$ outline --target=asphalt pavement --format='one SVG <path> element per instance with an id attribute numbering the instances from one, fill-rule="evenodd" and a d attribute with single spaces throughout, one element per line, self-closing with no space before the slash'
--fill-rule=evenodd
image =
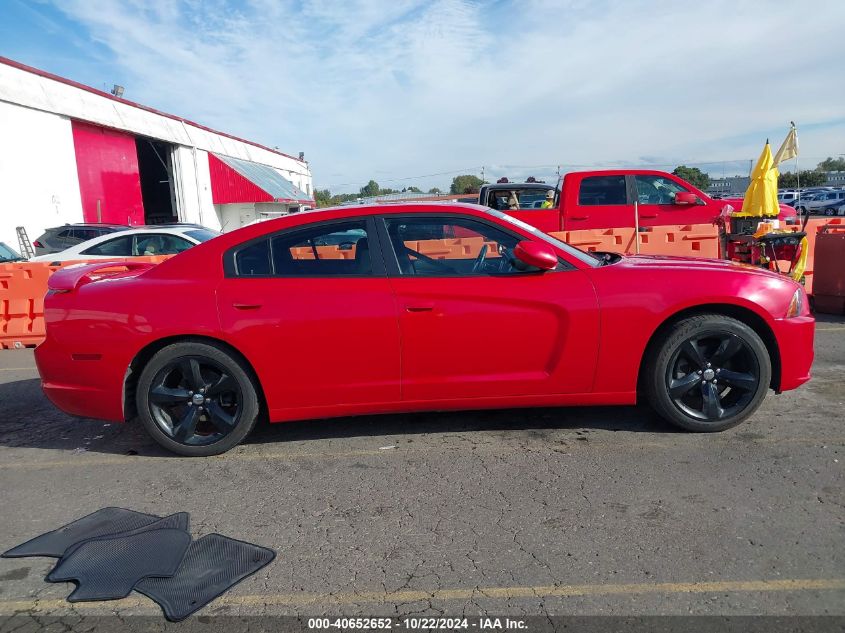
<path id="1" fill-rule="evenodd" d="M 188 510 L 194 536 L 216 532 L 276 549 L 277 560 L 201 611 L 201 615 L 222 614 L 378 615 L 707 614 L 845 615 L 845 319 L 819 318 L 813 381 L 796 391 L 769 398 L 751 421 L 721 434 L 699 435 L 675 431 L 643 408 L 581 408 L 377 416 L 263 426 L 236 450 L 215 458 L 179 458 L 162 452 L 136 424 L 112 425 L 70 418 L 57 410 L 41 395 L 31 350 L 0 351 L 0 551 L 108 505 L 162 515 Z M 0 614 L 161 614 L 157 605 L 137 594 L 117 602 L 69 604 L 64 600 L 73 586 L 43 582 L 52 559 L 0 559 Z"/>

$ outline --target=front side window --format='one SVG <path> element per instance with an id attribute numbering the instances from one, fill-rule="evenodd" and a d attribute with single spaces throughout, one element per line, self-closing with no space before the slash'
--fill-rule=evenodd
<path id="1" fill-rule="evenodd" d="M 472 219 L 453 216 L 443 217 L 389 217 L 384 220 L 401 274 L 416 276 L 451 276 L 503 274 L 525 272 L 524 267 L 514 260 L 512 252 L 520 238 L 502 230 Z"/>
<path id="2" fill-rule="evenodd" d="M 183 238 L 175 235 L 161 234 L 142 234 L 135 236 L 135 245 L 133 248 L 133 255 L 140 256 L 145 256 L 168 255 L 177 254 L 192 247 L 194 244 Z"/>
<path id="3" fill-rule="evenodd" d="M 335 276 L 364 276 L 373 274 L 372 261 L 370 254 L 369 239 L 365 221 L 349 221 L 284 232 L 250 244 L 238 250 L 234 256 L 235 271 L 238 276 L 280 276 L 285 277 L 308 276 L 322 277 Z"/>
<path id="4" fill-rule="evenodd" d="M 674 181 L 664 177 L 653 175 L 637 175 L 635 178 L 637 187 L 638 201 L 641 204 L 674 204 L 675 195 L 679 192 L 688 192 L 688 190 Z"/>
<path id="5" fill-rule="evenodd" d="M 602 176 L 587 177 L 582 180 L 579 193 L 579 205 L 586 206 L 613 205 L 627 205 L 627 189 L 624 175 Z"/>
<path id="6" fill-rule="evenodd" d="M 98 244 L 82 251 L 83 255 L 94 255 L 116 257 L 128 257 L 132 256 L 133 240 L 133 236 L 122 236 Z"/>

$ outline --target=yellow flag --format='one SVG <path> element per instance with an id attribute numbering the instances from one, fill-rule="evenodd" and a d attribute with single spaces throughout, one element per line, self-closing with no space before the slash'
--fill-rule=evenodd
<path id="1" fill-rule="evenodd" d="M 773 162 L 773 167 L 777 167 L 782 162 L 792 158 L 797 157 L 799 153 L 796 128 L 793 126 L 774 157 Z"/>

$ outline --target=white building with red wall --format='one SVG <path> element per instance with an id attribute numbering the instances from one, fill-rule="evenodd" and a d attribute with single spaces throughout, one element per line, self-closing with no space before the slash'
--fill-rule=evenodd
<path id="1" fill-rule="evenodd" d="M 235 137 L 77 83 L 0 57 L 0 241 L 17 246 L 16 226 L 24 226 L 32 241 L 47 228 L 75 222 L 99 222 L 136 225 L 172 222 L 192 222 L 228 232 L 254 220 L 314 206 L 312 177 L 308 162 L 256 143 Z"/>

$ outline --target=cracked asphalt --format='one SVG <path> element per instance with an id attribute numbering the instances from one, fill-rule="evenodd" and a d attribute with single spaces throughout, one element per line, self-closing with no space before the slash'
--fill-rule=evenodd
<path id="1" fill-rule="evenodd" d="M 277 560 L 202 610 L 200 614 L 394 615 L 423 614 L 578 615 L 725 614 L 845 614 L 845 319 L 819 317 L 813 382 L 796 391 L 769 398 L 751 421 L 722 434 L 698 435 L 677 432 L 640 407 L 547 409 L 379 416 L 273 425 L 260 428 L 245 444 L 221 457 L 187 459 L 164 454 L 135 424 L 113 425 L 69 418 L 52 407 L 40 392 L 31 350 L 0 352 L 0 551 L 103 507 L 118 506 L 161 515 L 188 510 L 194 536 L 216 532 L 276 549 Z M 0 613 L 159 615 L 159 607 L 140 595 L 109 603 L 65 603 L 71 585 L 44 583 L 52 559 L 0 559 Z"/>

